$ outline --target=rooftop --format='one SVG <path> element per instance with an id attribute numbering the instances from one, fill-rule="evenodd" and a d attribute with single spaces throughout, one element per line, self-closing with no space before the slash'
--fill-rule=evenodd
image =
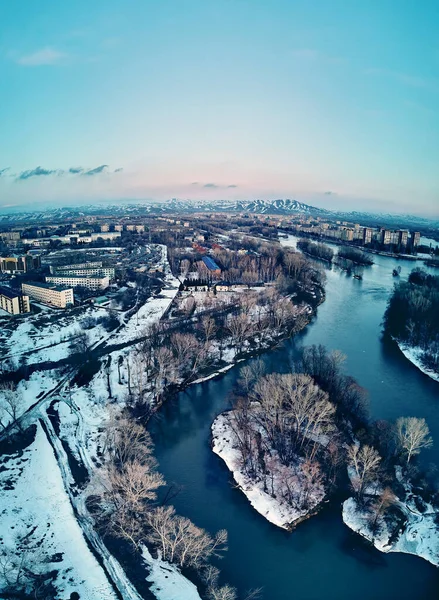
<path id="1" fill-rule="evenodd" d="M 71 289 L 70 287 L 64 286 L 56 285 L 52 283 L 36 282 L 27 282 L 22 284 L 23 285 L 28 285 L 41 288 L 48 289 L 60 292 L 63 291 Z"/>
<path id="2" fill-rule="evenodd" d="M 2 295 L 8 298 L 12 299 L 18 297 L 16 296 L 20 296 L 20 293 L 14 291 L 10 288 L 4 286 L 0 286 L 0 295 Z"/>

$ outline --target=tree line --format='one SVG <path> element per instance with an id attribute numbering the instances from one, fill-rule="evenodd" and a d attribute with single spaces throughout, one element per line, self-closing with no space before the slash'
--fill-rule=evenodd
<path id="1" fill-rule="evenodd" d="M 393 292 L 389 299 L 384 318 L 384 330 L 388 335 L 413 347 L 418 347 L 423 350 L 422 359 L 426 366 L 439 372 L 439 276 L 431 275 L 421 268 L 416 268 L 411 273 L 407 281 L 396 284 Z"/>

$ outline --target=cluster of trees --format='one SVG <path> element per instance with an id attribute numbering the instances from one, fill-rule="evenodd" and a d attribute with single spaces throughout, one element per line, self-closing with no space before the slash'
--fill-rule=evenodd
<path id="1" fill-rule="evenodd" d="M 241 385 L 243 394 L 238 397 L 229 422 L 234 432 L 239 451 L 240 469 L 252 480 L 263 481 L 264 489 L 274 497 L 281 498 L 300 510 L 309 508 L 315 501 L 316 496 L 321 500 L 324 487 L 329 477 L 334 481 L 338 459 L 333 442 L 338 434 L 334 420 L 335 409 L 328 396 L 308 375 L 298 373 L 261 375 L 257 376 L 260 368 L 258 363 L 241 369 Z M 332 463 L 326 474 L 322 467 L 323 455 Z"/>
<path id="2" fill-rule="evenodd" d="M 322 243 L 317 243 L 305 238 L 303 238 L 298 241 L 297 246 L 305 253 L 311 256 L 331 263 L 334 255 L 333 249 L 328 246 Z"/>
<path id="3" fill-rule="evenodd" d="M 398 466 L 405 481 L 416 482 L 427 500 L 439 505 L 438 478 L 434 471 L 421 471 L 413 459 L 423 450 L 433 444 L 425 419 L 413 417 L 400 417 L 394 424 L 385 421 L 369 422 L 365 392 L 353 379 L 342 372 L 343 356 L 338 352 L 328 352 L 323 346 L 313 346 L 304 349 L 300 358 L 293 366 L 293 373 L 265 375 L 260 360 L 241 369 L 239 388 L 229 420 L 237 441 L 240 469 L 256 481 L 263 481 L 265 491 L 276 497 L 281 497 L 293 506 L 302 509 L 312 507 L 320 489 L 329 492 L 337 487 L 343 480 L 340 476 L 347 469 L 356 501 L 370 514 L 371 526 L 375 532 L 383 523 L 383 518 L 390 507 L 395 506 L 397 495 L 402 501 L 407 492 L 396 474 Z"/>
<path id="4" fill-rule="evenodd" d="M 349 260 L 353 263 L 365 266 L 372 265 L 373 261 L 371 257 L 366 253 L 356 248 L 349 246 L 343 246 L 338 249 L 338 258 Z"/>
<path id="5" fill-rule="evenodd" d="M 127 370 L 129 395 L 142 404 L 148 391 L 160 401 L 167 387 L 177 384 L 184 384 L 196 378 L 214 364 L 221 364 L 227 347 L 232 347 L 235 353 L 239 354 L 245 351 L 258 350 L 270 345 L 281 335 L 290 335 L 302 329 L 310 317 L 303 307 L 297 307 L 274 288 L 269 288 L 258 293 L 237 293 L 232 302 L 213 310 L 208 305 L 206 309 L 181 322 L 177 331 L 172 326 L 172 322 L 154 324 L 145 331 L 145 338 L 128 357 Z M 86 343 L 83 332 L 72 342 L 76 351 Z M 195 310 L 195 299 L 187 309 L 192 314 Z"/>
<path id="6" fill-rule="evenodd" d="M 401 282 L 396 285 L 388 303 L 387 309 L 384 316 L 384 327 L 387 334 L 414 347 L 419 347 L 423 349 L 423 362 L 429 367 L 439 373 L 439 276 L 433 276 L 420 268 L 416 268 L 411 273 L 407 282 Z"/>
<path id="7" fill-rule="evenodd" d="M 112 415 L 104 432 L 104 446 L 103 453 L 106 459 L 103 465 L 97 472 L 90 486 L 91 495 L 88 503 L 99 528 L 104 535 L 127 543 L 136 555 L 140 556 L 143 544 L 149 544 L 159 553 L 162 559 L 175 564 L 182 568 L 190 568 L 198 571 L 206 586 L 206 595 L 209 600 L 235 600 L 237 596 L 234 587 L 218 585 L 219 571 L 208 563 L 213 558 L 220 558 L 227 547 L 227 530 L 220 530 L 213 536 L 187 518 L 176 514 L 174 507 L 166 503 L 171 496 L 170 487 L 160 503 L 157 492 L 167 484 L 157 469 L 157 463 L 153 455 L 153 445 L 149 434 L 142 425 L 126 415 L 117 417 Z M 251 594 L 246 599 L 257 597 Z"/>

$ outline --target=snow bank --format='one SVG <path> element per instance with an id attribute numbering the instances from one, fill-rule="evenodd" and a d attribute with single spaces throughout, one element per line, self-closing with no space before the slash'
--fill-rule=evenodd
<path id="1" fill-rule="evenodd" d="M 153 558 L 147 548 L 143 546 L 142 557 L 150 572 L 146 580 L 152 583 L 151 590 L 158 600 L 201 600 L 196 586 L 182 575 L 176 566 L 162 560 Z"/>
<path id="2" fill-rule="evenodd" d="M 35 440 L 24 452 L 23 456 L 2 457 L 4 469 L 0 475 L 0 525 L 4 546 L 15 547 L 17 532 L 21 535 L 29 533 L 47 562 L 47 570 L 57 569 L 58 573 L 55 583 L 61 598 L 67 597 L 76 590 L 82 600 L 116 600 L 116 596 L 101 567 L 87 545 L 73 511 L 52 449 L 39 422 Z M 55 554 L 60 554 L 62 558 L 61 563 L 53 559 Z"/>
<path id="3" fill-rule="evenodd" d="M 426 368 L 423 364 L 421 359 L 423 352 L 422 348 L 416 347 L 411 347 L 404 343 L 399 341 L 397 341 L 398 346 L 401 351 L 408 360 L 426 375 L 435 381 L 439 382 L 439 373 L 437 373 L 431 369 Z"/>
<path id="4" fill-rule="evenodd" d="M 439 526 L 435 523 L 439 513 L 429 504 L 425 504 L 425 510 L 422 514 L 416 507 L 412 496 L 409 502 L 398 502 L 396 506 L 404 515 L 406 522 L 399 531 L 390 531 L 388 522 L 384 518 L 379 519 L 378 533 L 371 532 L 370 516 L 365 508 L 360 508 L 354 498 L 350 498 L 343 503 L 343 522 L 354 531 L 370 541 L 380 552 L 399 552 L 411 554 L 423 558 L 434 565 L 439 567 Z"/>
<path id="5" fill-rule="evenodd" d="M 310 516 L 317 507 L 323 501 L 325 494 L 324 489 L 314 490 L 313 496 L 310 500 L 308 509 L 301 509 L 294 507 L 283 499 L 280 492 L 282 485 L 282 475 L 275 476 L 274 486 L 276 497 L 274 497 L 264 490 L 264 484 L 262 480 L 258 481 L 251 479 L 239 468 L 240 458 L 235 435 L 230 425 L 230 419 L 233 414 L 233 411 L 219 415 L 212 424 L 212 446 L 213 452 L 222 458 L 233 475 L 235 481 L 257 512 L 263 516 L 271 523 L 286 530 L 291 530 L 294 525 Z"/>

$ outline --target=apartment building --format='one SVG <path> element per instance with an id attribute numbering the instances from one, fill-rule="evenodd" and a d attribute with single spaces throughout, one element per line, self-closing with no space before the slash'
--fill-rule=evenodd
<path id="1" fill-rule="evenodd" d="M 37 301 L 59 308 L 65 308 L 70 305 L 74 305 L 74 300 L 73 289 L 52 284 L 36 282 L 22 283 L 22 292 Z"/>
<path id="2" fill-rule="evenodd" d="M 41 266 L 41 260 L 39 256 L 33 256 L 27 254 L 20 256 L 0 257 L 0 271 L 11 274 L 24 273 L 31 271 Z"/>
<path id="3" fill-rule="evenodd" d="M 55 276 L 60 276 L 64 277 L 69 276 L 84 276 L 88 277 L 92 276 L 107 277 L 110 279 L 115 279 L 115 269 L 112 267 L 98 267 L 94 268 L 90 267 L 86 267 L 84 268 L 73 268 L 55 269 L 50 271 Z"/>
<path id="4" fill-rule="evenodd" d="M 68 265 L 50 265 L 50 272 L 54 274 L 54 273 L 58 273 L 72 270 L 81 269 L 98 269 L 102 268 L 102 261 L 91 261 L 93 262 L 88 262 L 72 264 Z"/>
<path id="5" fill-rule="evenodd" d="M 0 308 L 9 313 L 13 315 L 30 312 L 29 296 L 20 294 L 7 287 L 0 286 Z"/>
<path id="6" fill-rule="evenodd" d="M 82 276 L 60 275 L 55 275 L 46 277 L 46 282 L 64 286 L 77 287 L 83 287 L 92 290 L 102 290 L 107 288 L 110 282 L 109 277 L 95 276 Z"/>

